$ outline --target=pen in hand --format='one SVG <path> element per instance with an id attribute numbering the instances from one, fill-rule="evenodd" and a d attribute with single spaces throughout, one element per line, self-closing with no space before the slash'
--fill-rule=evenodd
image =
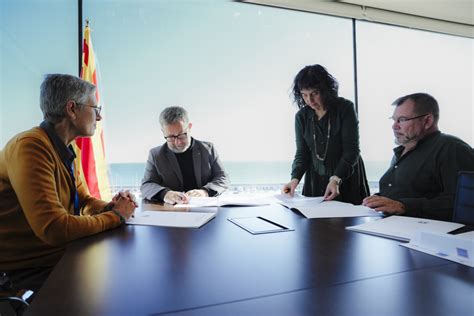
<path id="1" fill-rule="evenodd" d="M 282 189 L 282 193 L 285 194 L 290 195 L 292 197 L 293 195 L 291 193 L 291 189 L 289 187 L 285 187 Z"/>
<path id="2" fill-rule="evenodd" d="M 188 196 L 183 192 L 173 191 L 169 191 L 165 194 L 164 198 L 164 202 L 172 205 L 177 204 L 184 204 L 188 203 Z"/>
<path id="3" fill-rule="evenodd" d="M 184 192 L 179 192 L 177 198 L 178 196 L 179 202 L 176 202 L 180 204 L 184 204 L 188 203 L 188 195 Z"/>

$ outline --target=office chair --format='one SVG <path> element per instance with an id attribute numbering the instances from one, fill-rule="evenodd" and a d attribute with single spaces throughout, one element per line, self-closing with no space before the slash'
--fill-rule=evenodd
<path id="1" fill-rule="evenodd" d="M 29 305 L 27 302 L 28 298 L 34 293 L 29 290 L 21 290 L 17 292 L 14 292 L 11 287 L 11 283 L 8 277 L 5 273 L 0 273 L 0 316 L 11 316 L 22 315 L 26 309 Z"/>
<path id="2" fill-rule="evenodd" d="M 458 180 L 456 193 L 453 214 L 453 222 L 460 223 L 466 225 L 466 226 L 452 232 L 451 233 L 457 234 L 474 230 L 474 172 L 462 171 L 458 175 Z"/>

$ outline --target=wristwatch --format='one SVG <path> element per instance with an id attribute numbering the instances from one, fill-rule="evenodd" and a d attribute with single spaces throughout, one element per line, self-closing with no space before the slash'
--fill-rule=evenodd
<path id="1" fill-rule="evenodd" d="M 342 179 L 335 175 L 333 177 L 332 175 L 329 179 L 329 181 L 333 181 L 336 182 L 336 183 L 339 187 L 340 183 L 341 185 Z"/>

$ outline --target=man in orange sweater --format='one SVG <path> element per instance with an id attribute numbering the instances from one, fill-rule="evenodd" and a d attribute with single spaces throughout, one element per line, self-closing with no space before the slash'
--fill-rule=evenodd
<path id="1" fill-rule="evenodd" d="M 95 95 L 96 87 L 90 83 L 74 76 L 59 74 L 52 74 L 46 76 L 41 86 L 40 105 L 45 120 L 38 126 L 14 136 L 0 152 L 0 276 L 6 276 L 12 284 L 14 290 L 25 289 L 38 290 L 62 255 L 68 242 L 120 226 L 127 219 L 132 215 L 136 206 L 132 195 L 127 192 L 120 192 L 109 202 L 102 201 L 90 196 L 85 184 L 81 182 L 77 172 L 73 166 L 75 155 L 70 145 L 75 138 L 92 136 L 95 132 L 96 122 L 101 120 L 100 110 Z"/>

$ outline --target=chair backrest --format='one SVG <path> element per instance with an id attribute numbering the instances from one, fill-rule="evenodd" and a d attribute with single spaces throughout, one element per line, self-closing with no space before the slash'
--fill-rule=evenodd
<path id="1" fill-rule="evenodd" d="M 460 171 L 458 176 L 458 180 L 453 215 L 453 221 L 459 223 L 466 224 L 464 225 L 474 226 L 474 172 Z"/>
<path id="2" fill-rule="evenodd" d="M 10 316 L 23 315 L 29 305 L 30 304 L 26 301 L 32 296 L 33 292 L 28 290 L 24 290 L 14 291 L 12 288 L 12 284 L 8 275 L 4 272 L 0 272 L 0 316 Z"/>

